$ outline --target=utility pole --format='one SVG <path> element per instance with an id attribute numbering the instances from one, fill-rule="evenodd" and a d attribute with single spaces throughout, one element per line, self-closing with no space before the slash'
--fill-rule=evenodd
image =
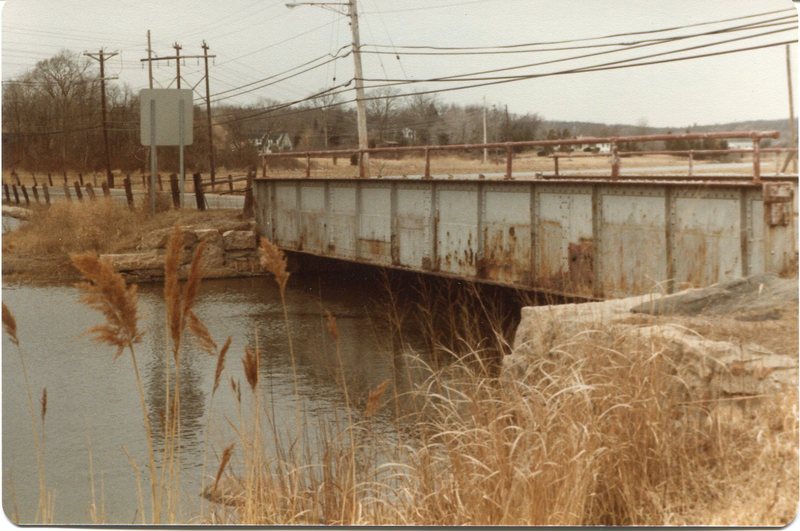
<path id="1" fill-rule="evenodd" d="M 357 0 L 349 0 L 348 5 L 352 31 L 354 64 L 356 99 L 357 123 L 359 146 L 359 150 L 364 150 L 368 149 L 368 138 L 366 108 L 365 98 L 363 84 L 363 79 L 360 46 L 360 40 L 357 7 Z M 363 178 L 368 174 L 369 161 L 367 153 L 362 151 L 361 163 L 359 169 L 359 176 Z"/>
<path id="2" fill-rule="evenodd" d="M 100 70 L 101 96 L 102 118 L 102 124 L 107 182 L 110 188 L 114 188 L 114 179 L 111 167 L 110 153 L 108 136 L 107 121 L 107 109 L 105 83 L 105 70 L 104 66 L 105 60 L 118 55 L 117 51 L 106 55 L 102 47 L 97 54 L 85 52 L 84 55 L 96 60 L 99 62 Z M 116 77 L 109 79 L 116 79 Z"/>
<path id="3" fill-rule="evenodd" d="M 202 47 L 204 51 L 205 73 L 206 106 L 207 122 L 207 128 L 209 147 L 209 154 L 210 174 L 212 185 L 212 190 L 214 189 L 215 177 L 215 161 L 212 128 L 212 123 L 209 80 L 209 76 L 208 61 L 209 57 L 208 53 L 209 47 L 205 41 L 202 42 Z"/>
<path id="4" fill-rule="evenodd" d="M 367 177 L 369 160 L 367 153 L 363 151 L 368 149 L 367 115 L 363 83 L 358 16 L 357 0 L 348 0 L 343 2 L 291 2 L 285 4 L 287 8 L 294 8 L 300 6 L 314 6 L 333 11 L 342 15 L 349 16 L 352 35 L 352 43 L 354 66 L 358 143 L 360 152 L 359 177 Z M 346 6 L 347 12 L 342 10 Z"/>
<path id="5" fill-rule="evenodd" d="M 798 148 L 797 133 L 797 127 L 794 109 L 793 98 L 793 91 L 791 65 L 791 60 L 790 45 L 785 46 L 788 89 L 789 113 L 789 121 L 792 144 L 792 148 Z M 798 152 L 789 152 L 781 172 L 785 171 L 790 160 L 793 162 L 793 173 L 798 174 Z"/>
<path id="6" fill-rule="evenodd" d="M 181 89 L 180 61 L 180 51 L 183 47 L 176 42 L 172 45 L 176 52 L 175 59 L 176 57 L 176 69 L 177 67 L 176 76 L 176 84 L 177 82 L 176 88 Z"/>
<path id="7" fill-rule="evenodd" d="M 484 144 L 488 143 L 487 136 L 487 126 L 486 103 L 486 99 L 484 95 L 483 100 L 483 142 Z M 485 146 L 483 149 L 483 164 L 487 164 L 488 150 Z"/>
<path id="8" fill-rule="evenodd" d="M 149 85 L 149 89 L 153 89 L 153 83 L 152 60 L 151 37 L 150 29 L 147 32 L 147 43 L 148 63 Z"/>

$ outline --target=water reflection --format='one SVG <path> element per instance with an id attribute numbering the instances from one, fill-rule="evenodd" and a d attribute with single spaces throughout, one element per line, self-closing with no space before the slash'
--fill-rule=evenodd
<path id="1" fill-rule="evenodd" d="M 239 406 L 228 380 L 241 381 L 244 406 L 252 403 L 240 361 L 246 345 L 258 345 L 261 353 L 258 394 L 264 413 L 269 415 L 277 432 L 295 437 L 295 415 L 299 410 L 308 421 L 302 435 L 311 443 L 345 417 L 343 382 L 355 408 L 362 408 L 369 390 L 389 378 L 400 392 L 408 389 L 408 367 L 391 351 L 389 326 L 369 295 L 381 287 L 297 275 L 292 279 L 287 299 L 288 326 L 293 338 L 297 385 L 295 389 L 286 323 L 276 285 L 267 278 L 204 281 L 196 311 L 220 346 L 230 334 L 232 339 L 221 386 L 211 398 L 216 358 L 200 350 L 187 333 L 181 355 L 181 479 L 184 490 L 183 517 L 188 518 L 199 511 L 204 455 L 212 456 L 236 438 L 231 428 L 239 423 Z M 128 352 L 114 362 L 112 349 L 92 343 L 83 331 L 100 322 L 100 316 L 79 303 L 77 291 L 73 287 L 12 285 L 3 287 L 3 299 L 16 315 L 34 394 L 47 387 L 50 400 L 47 424 L 48 441 L 46 463 L 49 487 L 54 491 L 56 524 L 88 524 L 88 506 L 91 500 L 88 466 L 90 448 L 98 490 L 102 481 L 108 523 L 131 524 L 136 517 L 136 480 L 123 448 L 136 460 L 147 485 L 145 440 L 136 388 Z M 3 483 L 3 503 L 8 515 L 16 508 L 23 523 L 34 518 L 37 498 L 36 465 L 19 366 L 12 345 L 3 337 Z M 165 356 L 172 356 L 164 320 L 163 285 L 140 285 L 140 328 L 147 332 L 136 350 L 158 453 L 164 444 L 160 418 L 165 406 Z M 338 346 L 325 328 L 325 310 L 336 317 L 340 340 Z M 387 415 L 376 420 L 376 428 L 389 433 L 394 428 Z"/>

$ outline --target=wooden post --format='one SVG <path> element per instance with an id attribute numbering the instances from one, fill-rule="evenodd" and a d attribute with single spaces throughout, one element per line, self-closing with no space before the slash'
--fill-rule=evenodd
<path id="1" fill-rule="evenodd" d="M 79 172 L 78 174 L 80 185 L 81 186 L 85 185 L 84 184 L 84 179 L 82 173 Z"/>
<path id="2" fill-rule="evenodd" d="M 127 203 L 130 209 L 133 210 L 134 208 L 134 202 L 131 182 L 130 175 L 125 177 L 123 182 Z"/>
<path id="3" fill-rule="evenodd" d="M 49 188 L 47 184 L 43 184 L 43 193 L 45 201 L 46 206 L 50 206 L 50 199 Z"/>
<path id="4" fill-rule="evenodd" d="M 68 184 L 64 184 L 63 187 L 64 193 L 66 200 L 71 202 L 72 200 L 70 190 Z"/>
<path id="5" fill-rule="evenodd" d="M 7 183 L 4 183 L 3 186 L 5 198 L 7 203 L 9 203 L 11 202 L 10 197 L 10 193 L 9 188 Z"/>
<path id="6" fill-rule="evenodd" d="M 230 173 L 228 176 L 228 184 L 229 192 L 231 192 L 232 193 L 234 189 L 233 187 L 232 176 Z"/>
<path id="7" fill-rule="evenodd" d="M 103 181 L 101 184 L 104 197 L 109 199 L 111 195 L 110 190 L 109 184 L 107 181 Z"/>
<path id="8" fill-rule="evenodd" d="M 611 177 L 615 179 L 619 177 L 620 171 L 620 158 L 618 152 L 618 146 L 614 142 L 611 147 Z"/>
<path id="9" fill-rule="evenodd" d="M 255 175 L 255 171 L 248 171 L 247 180 L 247 186 L 245 190 L 245 197 L 244 202 L 243 215 L 247 218 L 254 216 L 254 205 L 253 182 Z"/>
<path id="10" fill-rule="evenodd" d="M 26 206 L 29 206 L 30 204 L 29 196 L 28 195 L 27 190 L 24 184 L 21 184 L 20 187 L 23 194 L 25 200 Z"/>
<path id="11" fill-rule="evenodd" d="M 74 187 L 76 195 L 76 197 L 78 201 L 82 201 L 83 199 L 83 195 L 81 189 L 80 184 L 78 181 L 74 181 Z"/>
<path id="12" fill-rule="evenodd" d="M 47 174 L 49 186 L 53 186 L 52 176 L 51 173 L 49 173 Z"/>
<path id="13" fill-rule="evenodd" d="M 425 166 L 423 179 L 429 179 L 431 178 L 430 167 L 430 151 L 428 147 L 427 146 L 424 150 Z"/>
<path id="14" fill-rule="evenodd" d="M 180 208 L 180 195 L 179 182 L 177 174 L 173 173 L 170 176 L 170 182 L 172 198 L 173 206 L 176 210 Z"/>
<path id="15" fill-rule="evenodd" d="M 142 178 L 142 185 L 144 190 L 147 191 L 148 186 L 147 185 L 148 180 L 146 176 L 143 173 Z"/>
<path id="16" fill-rule="evenodd" d="M 559 175 L 559 159 L 558 154 L 554 155 L 554 174 L 557 178 Z"/>
<path id="17" fill-rule="evenodd" d="M 85 188 L 88 196 L 91 201 L 95 201 L 96 197 L 92 183 L 86 183 Z"/>
<path id="18" fill-rule="evenodd" d="M 14 180 L 16 181 L 16 185 L 19 186 L 21 185 L 21 182 L 18 175 L 15 171 L 12 171 L 11 175 Z"/>
<path id="19" fill-rule="evenodd" d="M 307 152 L 306 157 L 306 177 L 310 179 L 311 173 L 311 158 L 309 154 Z"/>
<path id="20" fill-rule="evenodd" d="M 97 174 L 95 171 L 93 174 L 93 186 L 96 187 L 98 186 L 97 175 Z"/>
<path id="21" fill-rule="evenodd" d="M 513 149 L 510 146 L 506 146 L 506 173 L 504 178 L 507 180 L 511 180 L 513 178 L 512 173 Z"/>
<path id="22" fill-rule="evenodd" d="M 158 187 L 159 191 L 163 191 L 163 185 L 162 178 L 160 174 L 157 174 Z"/>
<path id="23" fill-rule="evenodd" d="M 34 184 L 32 187 L 32 192 L 36 203 L 39 204 L 40 202 L 38 190 L 38 184 Z"/>
<path id="24" fill-rule="evenodd" d="M 63 173 L 63 180 L 65 185 L 68 185 L 68 178 L 67 173 L 65 170 Z"/>
<path id="25" fill-rule="evenodd" d="M 202 186 L 201 173 L 194 173 L 193 177 L 197 208 L 202 211 L 206 210 L 205 199 Z"/>
<path id="26" fill-rule="evenodd" d="M 37 181 L 35 173 L 32 172 L 31 175 L 32 175 L 33 185 L 36 186 L 38 185 L 38 181 Z"/>
<path id="27" fill-rule="evenodd" d="M 13 184 L 12 182 L 12 186 L 11 186 L 14 197 L 15 203 L 18 205 L 20 202 L 16 184 Z"/>

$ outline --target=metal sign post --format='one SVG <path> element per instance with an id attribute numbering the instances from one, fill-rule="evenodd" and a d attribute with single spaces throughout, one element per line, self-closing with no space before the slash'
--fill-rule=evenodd
<path id="1" fill-rule="evenodd" d="M 193 91 L 189 89 L 142 89 L 140 93 L 140 139 L 142 145 L 149 145 L 151 149 L 151 177 L 150 181 L 151 199 L 151 211 L 155 213 L 155 193 L 157 164 L 156 157 L 156 146 L 179 146 L 180 183 L 181 206 L 184 202 L 184 147 L 193 143 L 193 114 L 192 109 Z"/>
<path id="2" fill-rule="evenodd" d="M 157 170 L 157 155 L 156 134 L 156 102 L 153 98 L 150 102 L 150 141 L 151 169 L 149 182 L 150 186 L 149 190 L 150 196 L 151 214 L 154 215 L 156 211 L 155 181 Z"/>

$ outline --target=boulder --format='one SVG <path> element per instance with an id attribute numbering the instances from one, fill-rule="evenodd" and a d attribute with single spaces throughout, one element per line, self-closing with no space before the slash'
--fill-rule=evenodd
<path id="1" fill-rule="evenodd" d="M 702 391 L 712 396 L 729 395 L 756 395 L 779 391 L 783 386 L 797 386 L 797 359 L 793 356 L 772 352 L 757 344 L 710 340 L 702 337 L 690 330 L 670 323 L 643 327 L 625 327 L 620 330 L 628 342 L 639 343 L 654 352 L 658 351 L 663 356 L 669 356 L 680 380 L 687 388 Z"/>
<path id="2" fill-rule="evenodd" d="M 162 249 L 166 247 L 169 237 L 172 232 L 173 228 L 164 228 L 152 231 L 143 236 L 140 244 L 138 248 L 142 250 L 155 249 Z M 188 230 L 182 227 L 183 243 L 184 249 L 190 248 L 196 243 L 198 238 L 194 231 Z"/>
<path id="3" fill-rule="evenodd" d="M 222 245 L 222 234 L 218 230 L 214 229 L 193 229 L 192 233 L 193 232 L 198 242 L 204 242 L 208 245 Z"/>
<path id="4" fill-rule="evenodd" d="M 101 255 L 101 258 L 109 260 L 113 267 L 120 272 L 127 272 L 143 270 L 161 270 L 163 276 L 164 259 L 163 255 L 154 250 L 137 253 L 111 254 Z"/>
<path id="5" fill-rule="evenodd" d="M 226 251 L 235 250 L 251 250 L 256 248 L 256 235 L 254 231 L 250 230 L 230 230 L 223 233 L 224 248 Z"/>
<path id="6" fill-rule="evenodd" d="M 209 270 L 220 268 L 224 266 L 225 260 L 225 254 L 224 250 L 221 246 L 221 237 L 218 232 L 214 231 L 220 238 L 218 243 L 211 243 L 207 242 L 201 261 L 204 273 Z"/>
<path id="7" fill-rule="evenodd" d="M 32 211 L 28 209 L 20 207 L 8 205 L 2 205 L 2 215 L 11 217 L 16 219 L 23 220 L 29 220 L 32 214 Z"/>

